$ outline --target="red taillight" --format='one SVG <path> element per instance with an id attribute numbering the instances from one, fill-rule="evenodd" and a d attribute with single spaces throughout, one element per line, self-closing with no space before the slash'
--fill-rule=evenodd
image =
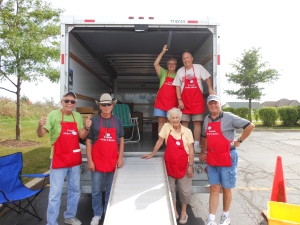
<path id="1" fill-rule="evenodd" d="M 149 17 L 150 20 L 153 20 L 155 18 L 153 17 Z"/>
<path id="2" fill-rule="evenodd" d="M 217 65 L 220 65 L 220 55 L 217 55 L 217 60 L 218 58 L 217 62 Z"/>
<path id="3" fill-rule="evenodd" d="M 95 22 L 95 20 L 91 20 L 88 19 L 84 20 L 84 22 Z"/>
<path id="4" fill-rule="evenodd" d="M 61 54 L 61 64 L 64 64 L 64 54 Z"/>
<path id="5" fill-rule="evenodd" d="M 188 23 L 198 23 L 198 21 L 196 20 L 189 20 Z"/>
<path id="6" fill-rule="evenodd" d="M 131 16 L 129 17 L 127 18 L 129 19 L 133 19 L 135 18 Z"/>
<path id="7" fill-rule="evenodd" d="M 137 17 L 140 19 L 144 19 L 144 17 Z"/>

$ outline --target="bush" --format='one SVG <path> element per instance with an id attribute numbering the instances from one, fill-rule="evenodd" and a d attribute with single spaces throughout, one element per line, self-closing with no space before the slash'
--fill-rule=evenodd
<path id="1" fill-rule="evenodd" d="M 292 106 L 283 106 L 278 108 L 278 113 L 280 117 L 280 118 L 283 122 L 283 125 L 288 126 L 296 125 L 298 120 L 298 112 L 296 107 Z"/>
<path id="2" fill-rule="evenodd" d="M 296 108 L 298 116 L 298 122 L 300 119 L 300 106 L 297 106 Z"/>
<path id="3" fill-rule="evenodd" d="M 253 119 L 254 117 L 255 121 L 258 121 L 260 119 L 259 114 L 259 110 L 255 109 L 253 109 L 253 114 L 252 112 L 253 116 Z"/>
<path id="4" fill-rule="evenodd" d="M 236 115 L 237 115 L 242 118 L 247 119 L 251 118 L 250 117 L 250 109 L 248 108 L 237 108 L 236 111 Z"/>
<path id="5" fill-rule="evenodd" d="M 276 107 L 264 107 L 259 110 L 259 115 L 263 123 L 263 125 L 268 126 L 274 126 L 278 117 L 278 115 Z"/>
<path id="6" fill-rule="evenodd" d="M 236 114 L 236 109 L 232 107 L 226 107 L 221 110 L 225 112 L 230 112 L 234 114 Z"/>

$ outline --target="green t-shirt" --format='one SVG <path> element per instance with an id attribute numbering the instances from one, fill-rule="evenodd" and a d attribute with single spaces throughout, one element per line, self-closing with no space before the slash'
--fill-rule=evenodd
<path id="1" fill-rule="evenodd" d="M 61 131 L 62 113 L 60 109 L 56 110 L 54 110 L 48 114 L 47 119 L 46 125 L 43 127 L 48 131 L 50 135 L 50 141 L 52 146 L 55 143 L 59 136 Z M 74 117 L 77 124 L 78 131 L 82 128 L 84 127 L 83 120 L 82 116 L 77 112 L 73 112 Z M 65 113 L 64 118 L 64 122 L 74 122 L 72 115 L 66 115 Z M 50 158 L 52 158 L 53 152 L 53 146 L 51 149 L 51 153 Z"/>
<path id="2" fill-rule="evenodd" d="M 168 74 L 168 71 L 165 69 L 161 67 L 160 76 L 159 74 L 160 84 L 159 88 L 161 88 L 164 83 L 167 76 L 168 75 L 170 77 L 175 78 L 176 74 Z"/>

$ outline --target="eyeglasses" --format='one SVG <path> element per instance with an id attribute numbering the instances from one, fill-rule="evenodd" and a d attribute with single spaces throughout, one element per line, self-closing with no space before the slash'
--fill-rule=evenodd
<path id="1" fill-rule="evenodd" d="M 66 99 L 62 101 L 65 103 L 69 103 L 70 101 L 71 104 L 75 104 L 76 102 L 77 101 L 73 100 Z"/>
<path id="2" fill-rule="evenodd" d="M 104 106 L 109 106 L 113 105 L 108 103 L 106 104 L 101 104 L 101 106 L 106 107 Z"/>

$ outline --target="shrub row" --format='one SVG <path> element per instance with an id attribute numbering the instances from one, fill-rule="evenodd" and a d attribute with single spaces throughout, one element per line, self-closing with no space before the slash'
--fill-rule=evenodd
<path id="1" fill-rule="evenodd" d="M 274 126 L 276 122 L 278 119 L 282 121 L 283 125 L 287 126 L 291 126 L 296 125 L 300 119 L 300 106 L 283 106 L 278 108 L 276 107 L 264 107 L 258 110 L 253 110 L 252 114 L 252 118 L 256 120 L 262 119 L 263 125 L 268 126 Z M 248 119 L 249 119 L 250 111 L 248 108 L 239 108 L 237 109 L 230 107 L 226 108 L 221 109 L 224 111 L 231 112 L 243 118 Z"/>

